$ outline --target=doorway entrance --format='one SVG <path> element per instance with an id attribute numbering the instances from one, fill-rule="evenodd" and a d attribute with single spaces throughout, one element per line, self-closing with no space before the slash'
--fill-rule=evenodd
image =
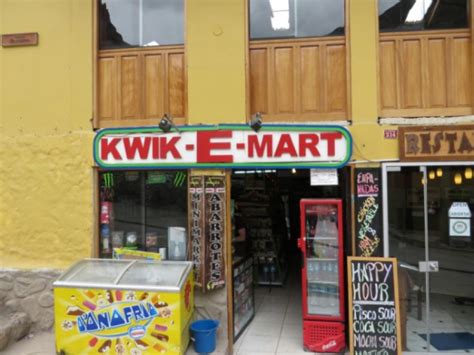
<path id="1" fill-rule="evenodd" d="M 280 170 L 243 170 L 233 171 L 231 178 L 231 205 L 233 228 L 232 256 L 234 273 L 233 290 L 234 348 L 234 352 L 245 353 L 255 352 L 256 347 L 260 351 L 269 353 L 282 352 L 301 352 L 303 348 L 303 301 L 302 268 L 304 264 L 303 256 L 298 246 L 298 240 L 301 236 L 300 200 L 305 199 L 344 199 L 344 206 L 349 206 L 349 169 L 338 169 L 338 185 L 320 186 L 312 186 L 310 169 L 282 169 Z M 324 269 L 325 274 L 331 275 L 327 262 Z M 324 310 L 328 310 L 332 301 L 328 300 Z M 344 217 L 351 215 L 344 210 Z M 340 223 L 347 226 L 347 220 Z M 318 298 L 318 305 L 322 304 Z"/>
<path id="2" fill-rule="evenodd" d="M 403 347 L 405 351 L 422 352 L 474 352 L 474 254 L 473 229 L 474 194 L 473 163 L 388 163 L 382 165 L 384 202 L 384 255 L 398 258 L 399 268 L 400 298 Z"/>

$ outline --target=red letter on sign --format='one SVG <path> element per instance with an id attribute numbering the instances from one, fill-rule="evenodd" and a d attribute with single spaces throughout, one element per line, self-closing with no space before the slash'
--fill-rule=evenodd
<path id="1" fill-rule="evenodd" d="M 212 155 L 210 151 L 219 149 L 226 150 L 230 150 L 232 145 L 228 142 L 212 142 L 212 138 L 232 138 L 232 131 L 199 131 L 196 133 L 197 137 L 197 163 L 229 163 L 233 162 L 233 155 Z"/>
<path id="2" fill-rule="evenodd" d="M 267 157 L 272 157 L 272 136 L 270 135 L 263 135 L 261 142 L 259 142 L 257 134 L 252 136 L 248 136 L 248 151 L 249 157 L 254 157 L 254 153 L 255 151 L 257 157 L 262 157 L 264 154 L 265 148 Z"/>
<path id="3" fill-rule="evenodd" d="M 297 157 L 297 153 L 293 143 L 290 135 L 288 134 L 282 134 L 279 141 L 278 145 L 275 151 L 275 157 L 280 157 L 284 154 L 288 154 L 293 157 Z"/>
<path id="4" fill-rule="evenodd" d="M 314 157 L 319 157 L 320 155 L 319 150 L 318 152 L 317 146 L 319 142 L 319 137 L 315 134 L 301 134 L 299 137 L 299 153 L 300 157 L 306 157 L 306 150 L 309 150 L 310 154 Z"/>
<path id="5" fill-rule="evenodd" d="M 161 137 L 160 140 L 160 149 L 159 147 L 160 153 L 159 151 L 161 160 L 162 159 L 166 159 L 168 152 L 176 159 L 180 159 L 182 158 L 176 147 L 177 142 L 182 138 L 180 137 L 172 137 L 168 143 L 166 137 Z"/>
<path id="6" fill-rule="evenodd" d="M 342 138 L 342 134 L 338 132 L 334 132 L 330 133 L 322 133 L 320 138 L 327 141 L 328 152 L 328 156 L 334 156 L 335 154 L 335 140 L 340 139 Z"/>
<path id="7" fill-rule="evenodd" d="M 117 145 L 120 141 L 120 138 L 114 138 L 110 140 L 105 139 L 107 138 L 102 138 L 101 141 L 101 159 L 103 160 L 107 160 L 109 154 L 112 154 L 113 158 L 118 160 L 122 160 L 122 158 L 117 150 Z"/>
<path id="8" fill-rule="evenodd" d="M 146 159 L 148 155 L 151 141 L 151 137 L 145 137 L 143 143 L 141 137 L 136 137 L 132 138 L 123 138 L 124 143 L 125 151 L 127 159 L 134 159 L 137 151 L 140 159 Z M 132 143 L 129 143 L 131 139 Z"/>

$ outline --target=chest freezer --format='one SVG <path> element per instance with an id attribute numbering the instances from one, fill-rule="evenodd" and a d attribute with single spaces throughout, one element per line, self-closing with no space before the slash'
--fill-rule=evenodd
<path id="1" fill-rule="evenodd" d="M 194 306 L 194 292 L 192 262 L 182 262 L 134 260 L 86 259 L 75 264 L 58 278 L 54 283 L 54 300 L 56 351 L 62 354 L 131 354 L 135 355 L 148 354 L 184 354 L 189 341 L 189 329 Z"/>

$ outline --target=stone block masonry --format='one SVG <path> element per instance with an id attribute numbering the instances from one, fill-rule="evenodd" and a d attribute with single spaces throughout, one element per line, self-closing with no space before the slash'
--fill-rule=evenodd
<path id="1" fill-rule="evenodd" d="M 52 329 L 54 322 L 54 300 L 52 283 L 59 277 L 62 271 L 45 269 L 32 271 L 30 270 L 0 269 L 0 315 L 6 317 L 10 317 L 15 314 L 22 314 L 29 319 L 30 331 L 42 331 Z"/>

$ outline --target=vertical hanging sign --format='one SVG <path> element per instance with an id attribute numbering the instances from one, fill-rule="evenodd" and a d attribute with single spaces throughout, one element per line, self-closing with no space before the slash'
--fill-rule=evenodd
<path id="1" fill-rule="evenodd" d="M 190 243 L 188 260 L 192 260 L 195 276 L 195 285 L 202 288 L 203 282 L 203 266 L 205 247 L 205 240 L 204 236 L 205 230 L 205 216 L 204 193 L 204 176 L 191 176 L 189 182 L 189 197 L 191 218 L 189 219 L 190 227 L 189 226 L 190 234 Z"/>
<path id="2" fill-rule="evenodd" d="M 354 176 L 355 178 L 355 207 L 354 211 L 355 215 L 355 255 L 366 257 L 383 256 L 382 233 L 382 216 L 381 185 L 380 169 L 376 168 L 356 168 Z"/>
<path id="3" fill-rule="evenodd" d="M 205 251 L 204 274 L 203 279 L 205 291 L 216 289 L 224 286 L 225 282 L 224 244 L 225 238 L 225 201 L 226 197 L 225 182 L 225 176 L 206 176 L 204 179 L 205 193 L 205 217 Z"/>

